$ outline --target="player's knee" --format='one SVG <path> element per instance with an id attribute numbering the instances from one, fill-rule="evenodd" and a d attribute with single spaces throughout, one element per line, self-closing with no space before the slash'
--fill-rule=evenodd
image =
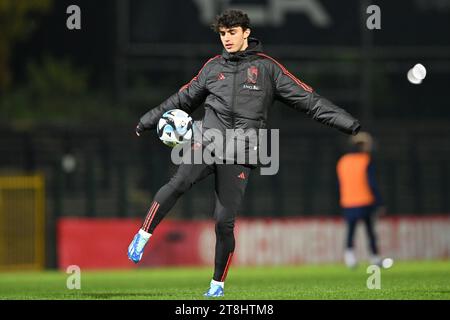
<path id="1" fill-rule="evenodd" d="M 174 177 L 169 181 L 168 185 L 178 193 L 182 194 L 183 193 L 184 193 L 191 188 L 192 184 L 192 183 L 188 178 L 184 177 Z"/>
<path id="2" fill-rule="evenodd" d="M 216 220 L 215 230 L 217 234 L 219 234 L 223 235 L 233 233 L 234 229 L 234 220 L 230 219 L 220 218 Z"/>

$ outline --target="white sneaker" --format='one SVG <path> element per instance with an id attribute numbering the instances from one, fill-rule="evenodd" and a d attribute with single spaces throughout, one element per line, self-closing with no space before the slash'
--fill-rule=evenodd
<path id="1" fill-rule="evenodd" d="M 219 282 L 212 280 L 210 286 L 210 287 L 204 294 L 205 297 L 223 297 L 224 295 L 224 284 L 223 282 Z"/>
<path id="2" fill-rule="evenodd" d="M 344 258 L 346 266 L 350 268 L 355 268 L 357 265 L 357 260 L 353 250 L 348 249 L 348 250 L 345 251 Z"/>
<path id="3" fill-rule="evenodd" d="M 376 265 L 380 267 L 382 266 L 382 260 L 380 256 L 376 255 L 371 255 L 370 260 L 370 264 L 372 265 Z"/>
<path id="4" fill-rule="evenodd" d="M 128 248 L 128 255 L 129 259 L 133 261 L 134 263 L 138 263 L 141 259 L 146 245 L 151 236 L 152 235 L 148 233 L 141 229 L 140 229 L 133 239 Z"/>

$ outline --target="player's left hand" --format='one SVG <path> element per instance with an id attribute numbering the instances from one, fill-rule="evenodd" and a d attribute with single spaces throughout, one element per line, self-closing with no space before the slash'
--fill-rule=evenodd
<path id="1" fill-rule="evenodd" d="M 361 127 L 360 123 L 357 120 L 352 126 L 350 129 L 351 131 L 351 135 L 355 135 L 360 131 Z"/>

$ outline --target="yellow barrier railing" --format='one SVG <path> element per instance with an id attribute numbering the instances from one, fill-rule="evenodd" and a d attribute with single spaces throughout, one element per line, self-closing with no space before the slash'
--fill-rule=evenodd
<path id="1" fill-rule="evenodd" d="M 34 175 L 30 176 L 6 176 L 0 177 L 0 269 L 44 269 L 45 257 L 45 188 L 44 179 L 42 175 Z"/>

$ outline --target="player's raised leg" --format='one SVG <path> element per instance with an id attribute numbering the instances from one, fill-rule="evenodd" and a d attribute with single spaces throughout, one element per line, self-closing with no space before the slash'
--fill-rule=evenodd
<path id="1" fill-rule="evenodd" d="M 224 283 L 233 258 L 235 246 L 234 230 L 235 218 L 243 200 L 249 176 L 251 169 L 241 165 L 216 165 L 215 198 L 215 210 L 214 214 L 216 222 L 215 230 L 216 234 L 215 259 L 215 266 L 213 278 L 210 283 L 210 287 L 204 295 L 208 297 L 219 297 L 224 295 Z"/>
<path id="2" fill-rule="evenodd" d="M 167 184 L 160 188 L 156 194 L 152 202 L 142 225 L 138 232 L 133 239 L 128 248 L 128 258 L 137 264 L 141 259 L 146 245 L 156 227 L 175 204 L 179 197 L 187 191 L 197 182 L 211 174 L 214 170 L 213 166 L 202 164 L 181 164 L 176 173 Z"/>

